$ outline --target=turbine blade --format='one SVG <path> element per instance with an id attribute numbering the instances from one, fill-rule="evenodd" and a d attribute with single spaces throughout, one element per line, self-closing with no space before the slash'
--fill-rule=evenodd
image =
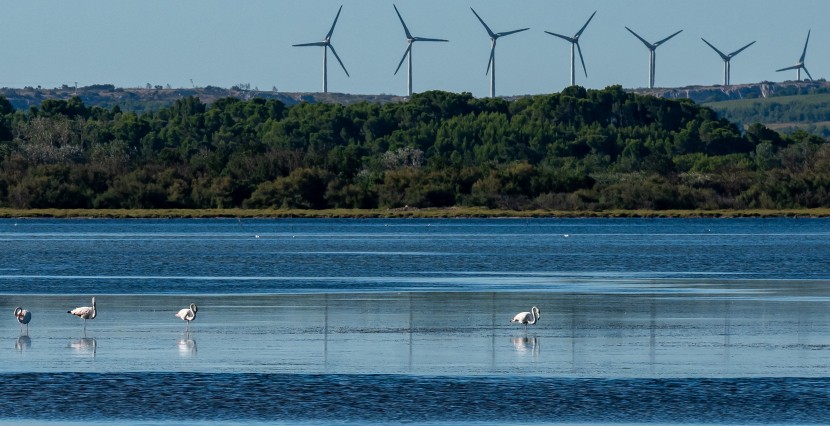
<path id="1" fill-rule="evenodd" d="M 683 31 L 684 30 L 680 30 L 673 34 L 655 43 L 654 42 L 655 47 L 659 46 L 664 43 L 670 39 L 674 37 Z"/>
<path id="2" fill-rule="evenodd" d="M 800 62 L 804 62 L 808 45 L 809 41 L 810 35 L 811 30 L 808 30 L 808 34 L 803 51 L 803 52 L 800 58 Z"/>
<path id="3" fill-rule="evenodd" d="M 488 62 L 487 69 L 485 75 L 489 74 L 490 68 L 494 61 L 495 48 L 495 44 L 494 43 L 491 49 L 491 53 Z"/>
<path id="4" fill-rule="evenodd" d="M 496 37 L 500 37 L 509 35 L 524 31 L 529 30 L 529 28 L 524 28 L 522 29 L 504 32 L 497 33 L 496 36 Z"/>
<path id="5" fill-rule="evenodd" d="M 584 60 L 583 55 L 581 51 L 581 48 L 578 42 L 574 44 L 576 44 L 577 48 L 580 58 L 583 68 L 586 77 L 587 79 L 587 71 Z"/>
<path id="6" fill-rule="evenodd" d="M 546 33 L 550 35 L 558 37 L 563 39 L 571 43 L 575 43 L 576 41 L 575 39 L 562 35 L 547 31 L 543 31 Z"/>
<path id="7" fill-rule="evenodd" d="M 587 21 L 579 31 L 575 34 L 574 38 L 577 39 L 581 36 L 582 33 L 586 28 L 593 18 L 597 12 L 596 10 L 589 18 Z"/>
<path id="8" fill-rule="evenodd" d="M 756 41 L 754 41 L 737 50 L 729 54 L 729 56 L 730 58 L 735 56 L 752 45 L 756 43 Z"/>
<path id="9" fill-rule="evenodd" d="M 789 70 L 793 70 L 797 69 L 802 68 L 803 65 L 802 64 L 798 64 L 793 66 L 792 66 L 776 70 L 776 72 L 786 71 Z"/>
<path id="10" fill-rule="evenodd" d="M 488 34 L 491 38 L 497 38 L 496 34 L 491 30 L 483 20 L 476 12 L 471 6 L 471 9 L 474 14 L 485 28 Z"/>
<path id="11" fill-rule="evenodd" d="M 701 40 L 718 53 L 723 60 L 726 61 L 730 59 L 730 57 L 726 55 L 710 43 L 704 39 L 702 37 Z"/>
<path id="12" fill-rule="evenodd" d="M 412 39 L 412 37 L 403 19 L 396 6 L 393 4 L 394 10 L 395 8 L 396 13 L 400 20 L 404 29 L 407 39 Z"/>
<path id="13" fill-rule="evenodd" d="M 812 81 L 813 79 L 806 67 L 802 65 L 802 68 L 810 79 Z"/>
<path id="14" fill-rule="evenodd" d="M 626 27 L 624 27 L 643 43 L 645 44 L 647 48 L 652 49 L 656 47 L 647 41 L 632 30 L 630 28 Z"/>
<path id="15" fill-rule="evenodd" d="M 292 45 L 293 47 L 297 47 L 316 46 L 325 46 L 328 44 L 325 42 L 315 42 L 311 43 L 307 43 L 297 44 Z"/>
<path id="16" fill-rule="evenodd" d="M 338 11 L 334 21 L 329 31 L 326 36 L 326 40 L 330 39 L 332 35 L 341 12 L 343 6 L 341 5 Z"/>
<path id="17" fill-rule="evenodd" d="M 332 52 L 344 71 L 349 78 L 350 76 L 345 66 L 334 48 L 333 45 L 329 44 L 328 47 Z"/>
<path id="18" fill-rule="evenodd" d="M 407 56 L 410 52 L 412 47 L 412 44 L 410 43 L 403 56 L 394 74 L 396 75 L 400 69 L 404 61 L 407 57 Z"/>
<path id="19" fill-rule="evenodd" d="M 413 41 L 420 41 L 439 42 L 449 42 L 449 40 L 443 39 L 427 38 L 419 37 L 415 37 L 414 36 Z"/>

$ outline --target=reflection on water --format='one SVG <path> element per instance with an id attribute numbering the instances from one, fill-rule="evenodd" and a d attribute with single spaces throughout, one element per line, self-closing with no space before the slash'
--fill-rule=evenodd
<path id="1" fill-rule="evenodd" d="M 179 355 L 183 357 L 191 357 L 196 356 L 197 352 L 197 348 L 196 341 L 188 334 L 183 338 L 179 339 L 177 343 L 178 351 Z"/>
<path id="2" fill-rule="evenodd" d="M 27 335 L 22 335 L 20 336 L 19 336 L 15 343 L 15 347 L 19 352 L 23 352 L 25 350 L 29 349 L 31 346 L 31 338 Z"/>
<path id="3" fill-rule="evenodd" d="M 85 337 L 83 338 L 74 340 L 69 344 L 69 348 L 73 349 L 76 353 L 83 354 L 90 354 L 95 357 L 97 350 L 97 342 L 95 338 L 89 338 Z"/>
<path id="4" fill-rule="evenodd" d="M 530 337 L 524 336 L 526 337 L 515 337 L 511 339 L 513 345 L 516 352 L 521 355 L 530 355 L 535 357 L 539 355 L 539 345 L 537 336 Z"/>

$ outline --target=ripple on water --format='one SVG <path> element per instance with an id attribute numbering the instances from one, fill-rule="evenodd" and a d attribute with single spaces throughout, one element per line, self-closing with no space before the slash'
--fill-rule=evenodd
<path id="1" fill-rule="evenodd" d="M 398 375 L 139 373 L 87 374 L 82 373 L 2 374 L 2 383 L 15 383 L 21 386 L 0 386 L 0 410 L 6 418 L 51 420 L 129 420 L 320 421 L 376 422 L 387 421 L 416 422 L 442 421 L 512 423 L 517 422 L 632 422 L 733 423 L 810 423 L 830 417 L 830 406 L 827 402 L 830 378 L 672 379 L 586 379 L 475 377 L 433 377 Z M 25 393 L 19 389 L 37 390 Z"/>

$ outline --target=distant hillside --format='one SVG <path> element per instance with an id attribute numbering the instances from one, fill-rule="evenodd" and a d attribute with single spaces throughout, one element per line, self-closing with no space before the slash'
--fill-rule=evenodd
<path id="1" fill-rule="evenodd" d="M 712 86 L 690 86 L 678 88 L 632 89 L 634 93 L 672 99 L 684 98 L 693 100 L 697 103 L 702 104 L 734 100 L 768 98 L 772 97 L 791 96 L 826 93 L 830 93 L 830 83 L 823 80 L 809 81 L 764 82 L 759 83 L 727 86 L 716 85 Z"/>
<path id="2" fill-rule="evenodd" d="M 177 100 L 193 96 L 208 104 L 220 98 L 232 97 L 244 100 L 255 97 L 279 100 L 289 106 L 303 101 L 311 103 L 334 103 L 349 105 L 361 102 L 379 103 L 400 102 L 406 97 L 385 94 L 377 95 L 360 95 L 336 93 L 284 92 L 251 90 L 244 87 L 223 88 L 211 86 L 187 89 L 183 88 L 176 89 L 157 86 L 150 88 L 118 88 L 110 84 L 98 84 L 89 86 L 76 88 L 69 86 L 51 89 L 38 87 L 14 88 L 0 88 L 0 96 L 6 97 L 15 108 L 24 110 L 32 106 L 39 106 L 42 101 L 48 99 L 56 99 L 67 100 L 74 96 L 79 96 L 85 105 L 110 108 L 117 105 L 123 110 L 136 111 L 155 110 L 170 106 Z M 792 81 L 778 83 L 766 82 L 725 87 L 717 85 L 713 86 L 691 86 L 679 88 L 635 89 L 627 90 L 637 94 L 673 99 L 686 98 L 702 104 L 733 100 L 830 93 L 830 83 L 823 80 L 798 82 Z M 527 96 L 510 96 L 508 100 L 520 99 Z"/>
<path id="3" fill-rule="evenodd" d="M 734 100 L 704 104 L 714 110 L 721 116 L 744 127 L 756 123 L 761 123 L 768 127 L 781 132 L 788 133 L 797 130 L 804 130 L 812 134 L 830 138 L 830 93 L 821 93 L 806 95 L 784 96 L 761 99 L 752 99 Z"/>
<path id="4" fill-rule="evenodd" d="M 760 123 L 785 133 L 800 128 L 817 135 L 830 136 L 830 106 L 830 84 L 824 80 L 812 81 L 790 81 L 778 83 L 768 82 L 730 86 L 692 86 L 680 88 L 636 89 L 627 90 L 633 93 L 671 99 L 685 98 L 710 107 L 731 121 L 745 125 Z M 10 88 L 0 88 L 0 96 L 6 97 L 16 109 L 25 110 L 32 106 L 39 107 L 42 101 L 48 99 L 67 100 L 77 95 L 85 105 L 111 108 L 117 105 L 121 110 L 138 112 L 155 111 L 172 106 L 176 101 L 189 97 L 197 97 L 207 105 L 219 99 L 231 97 L 243 100 L 254 98 L 275 99 L 289 106 L 302 102 L 350 105 L 362 102 L 381 104 L 405 101 L 405 97 L 393 95 L 359 95 L 336 93 L 294 93 L 252 90 L 246 87 L 221 88 L 210 86 L 201 88 L 181 89 L 164 88 L 160 86 L 149 88 L 118 88 L 109 83 L 76 88 L 68 86 L 52 89 L 27 87 L 22 89 Z M 512 102 L 528 96 L 512 96 L 504 98 Z"/>
<path id="5" fill-rule="evenodd" d="M 156 110 L 169 107 L 178 100 L 190 97 L 197 97 L 203 102 L 209 104 L 219 99 L 230 97 L 245 100 L 252 98 L 276 99 L 289 106 L 302 102 L 317 103 L 334 103 L 349 105 L 361 102 L 377 103 L 381 104 L 402 101 L 403 97 L 391 95 L 354 95 L 338 93 L 292 93 L 251 90 L 235 86 L 229 89 L 210 86 L 190 89 L 170 89 L 157 86 L 153 88 L 117 88 L 109 83 L 76 88 L 68 86 L 52 89 L 27 87 L 22 89 L 14 88 L 0 88 L 0 96 L 6 97 L 16 109 L 25 110 L 32 106 L 39 107 L 43 100 L 50 99 L 67 100 L 75 96 L 81 98 L 85 105 L 111 108 L 117 105 L 123 110 L 139 112 Z"/>

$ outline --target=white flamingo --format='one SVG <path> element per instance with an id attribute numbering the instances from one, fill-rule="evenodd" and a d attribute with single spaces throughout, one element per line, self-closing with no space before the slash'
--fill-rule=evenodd
<path id="1" fill-rule="evenodd" d="M 175 316 L 185 321 L 186 321 L 186 332 L 189 332 L 189 322 L 195 319 L 198 308 L 195 303 L 191 303 L 188 308 L 181 309 Z"/>
<path id="2" fill-rule="evenodd" d="M 535 325 L 540 317 L 540 310 L 535 306 L 533 306 L 531 312 L 521 312 L 517 314 L 512 318 L 511 322 L 517 322 L 525 325 L 527 331 L 527 325 Z"/>
<path id="3" fill-rule="evenodd" d="M 84 334 L 86 327 L 86 319 L 94 319 L 97 315 L 95 297 L 92 297 L 92 307 L 78 307 L 67 312 L 84 319 Z"/>
<path id="4" fill-rule="evenodd" d="M 16 307 L 14 311 L 14 315 L 20 324 L 20 334 L 22 334 L 22 326 L 25 324 L 27 327 L 27 336 L 28 334 L 28 325 L 31 320 L 32 316 L 31 312 L 28 311 L 20 307 Z"/>

